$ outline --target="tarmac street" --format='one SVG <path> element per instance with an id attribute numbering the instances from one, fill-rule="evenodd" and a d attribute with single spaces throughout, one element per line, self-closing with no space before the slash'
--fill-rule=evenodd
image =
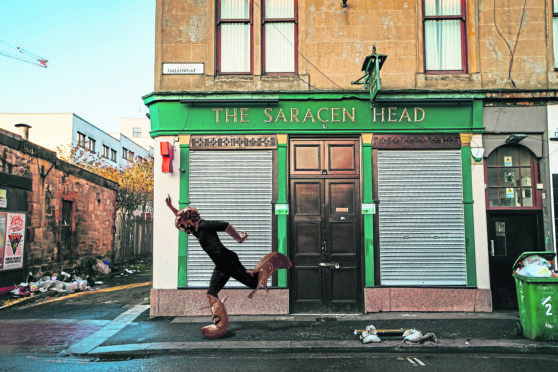
<path id="1" fill-rule="evenodd" d="M 199 329 L 212 321 L 208 311 L 207 317 L 149 317 L 149 299 L 151 272 L 113 276 L 101 289 L 64 296 L 44 296 L 0 310 L 0 354 L 21 353 L 43 353 L 93 358 L 120 357 L 135 357 L 232 352 L 331 353 L 358 353 L 439 354 L 443 353 L 462 354 L 480 353 L 558 355 L 558 341 L 533 341 L 513 332 L 518 320 L 518 311 L 500 311 L 489 313 L 378 313 L 330 316 L 325 315 L 245 316 L 229 316 L 229 329 L 223 337 L 213 340 L 203 338 Z M 363 344 L 354 331 L 364 329 L 371 324 L 378 330 L 395 329 L 416 329 L 424 334 L 433 333 L 436 339 L 420 343 L 402 342 L 401 333 L 379 333 L 380 343 Z M 261 291 L 255 295 L 266 296 L 265 292 Z"/>

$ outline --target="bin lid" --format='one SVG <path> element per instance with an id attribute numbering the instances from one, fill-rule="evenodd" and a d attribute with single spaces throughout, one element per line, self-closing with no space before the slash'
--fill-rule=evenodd
<path id="1" fill-rule="evenodd" d="M 514 273 L 516 269 L 522 261 L 526 258 L 530 256 L 537 255 L 549 261 L 553 261 L 556 254 L 554 251 L 538 251 L 534 252 L 524 252 L 518 257 L 513 266 L 512 272 L 513 271 Z"/>

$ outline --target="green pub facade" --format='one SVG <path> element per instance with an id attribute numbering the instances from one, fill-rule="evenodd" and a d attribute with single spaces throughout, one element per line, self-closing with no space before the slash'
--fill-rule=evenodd
<path id="1" fill-rule="evenodd" d="M 476 156 L 476 147 L 482 147 L 483 120 L 482 96 L 467 94 L 385 92 L 372 103 L 368 91 L 344 91 L 217 93 L 156 92 L 143 98 L 150 110 L 152 134 L 156 141 L 155 168 L 154 278 L 151 302 L 151 315 L 202 315 L 206 290 L 214 266 L 194 238 L 175 229 L 173 213 L 166 208 L 164 200 L 168 194 L 180 208 L 192 206 L 199 210 L 203 218 L 224 220 L 250 235 L 247 241 L 240 245 L 225 235 L 221 237 L 224 244 L 236 252 L 246 268 L 252 268 L 263 254 L 277 250 L 287 255 L 294 265 L 291 269 L 278 271 L 269 281 L 270 292 L 259 291 L 252 300 L 246 297 L 250 291 L 232 279 L 223 291 L 229 314 L 341 314 L 387 311 L 491 311 L 490 287 L 487 273 L 488 257 L 485 244 L 480 248 L 474 242 L 484 238 L 486 212 L 484 190 L 475 185 L 484 185 L 482 155 Z"/>

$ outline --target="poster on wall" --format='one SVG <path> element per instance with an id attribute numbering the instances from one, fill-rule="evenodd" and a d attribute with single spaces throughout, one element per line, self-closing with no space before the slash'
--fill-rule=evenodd
<path id="1" fill-rule="evenodd" d="M 24 240 L 25 226 L 25 214 L 19 213 L 7 213 L 7 216 L 5 226 L 3 257 L 3 270 L 14 269 L 19 269 L 23 267 Z"/>
<path id="2" fill-rule="evenodd" d="M 2 270 L 4 266 L 4 258 L 5 246 L 6 226 L 6 222 L 7 214 L 5 213 L 0 213 L 0 270 Z"/>

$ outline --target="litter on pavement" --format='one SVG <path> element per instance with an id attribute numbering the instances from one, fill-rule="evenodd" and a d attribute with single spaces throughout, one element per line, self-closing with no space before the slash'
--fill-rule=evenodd
<path id="1" fill-rule="evenodd" d="M 54 273 L 37 278 L 30 271 L 26 281 L 12 286 L 0 288 L 1 294 L 5 296 L 0 299 L 0 309 L 6 307 L 10 306 L 28 297 L 49 291 L 54 291 L 63 294 L 69 294 L 81 291 L 91 291 L 97 289 L 96 286 L 104 285 L 104 281 L 95 280 L 95 277 L 109 275 L 113 270 L 122 271 L 121 275 L 127 275 L 139 272 L 137 266 L 131 265 L 135 270 L 126 268 L 120 269 L 116 267 L 111 268 L 109 261 L 102 261 L 98 259 L 89 259 L 87 264 L 73 270 L 66 270 L 71 272 L 62 271 L 58 273 Z M 11 298 L 6 298 L 11 295 Z"/>
<path id="2" fill-rule="evenodd" d="M 380 343 L 382 341 L 378 335 L 380 334 L 385 335 L 398 336 L 402 336 L 402 342 L 404 343 L 409 342 L 422 344 L 427 341 L 437 343 L 437 339 L 434 333 L 428 333 L 424 335 L 419 331 L 415 329 L 376 329 L 374 325 L 367 325 L 364 330 L 357 329 L 353 331 L 354 335 L 359 337 L 363 344 L 372 343 Z"/>

